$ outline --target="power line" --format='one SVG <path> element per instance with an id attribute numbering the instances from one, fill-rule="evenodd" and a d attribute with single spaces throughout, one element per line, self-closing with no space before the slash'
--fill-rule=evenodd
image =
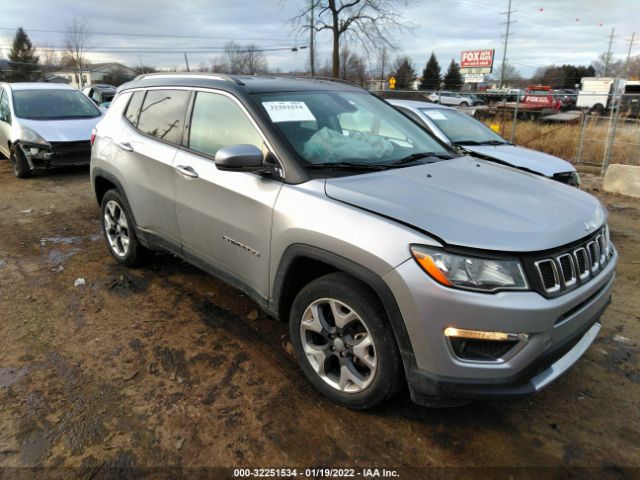
<path id="1" fill-rule="evenodd" d="M 172 48 L 136 47 L 111 47 L 109 48 L 101 48 L 85 49 L 87 53 L 128 53 L 132 54 L 151 53 L 181 53 L 225 53 L 224 47 L 199 47 L 188 49 L 177 47 Z M 308 48 L 308 45 L 297 45 L 293 46 L 280 46 L 253 48 L 242 48 L 241 52 L 264 52 L 287 51 L 295 51 Z M 55 51 L 61 49 L 57 47 L 46 47 L 41 49 L 47 51 Z M 11 49 L 10 45 L 0 45 L 0 49 Z"/>
<path id="2" fill-rule="evenodd" d="M 258 38 L 230 39 L 226 37 L 201 36 L 195 35 L 162 34 L 149 34 L 137 33 L 115 32 L 91 32 L 92 35 L 103 36 L 136 37 L 163 38 L 176 39 L 174 38 L 189 39 L 218 40 L 245 41 L 290 41 L 290 38 L 275 39 L 271 37 L 269 38 Z M 24 28 L 24 30 L 28 32 L 47 33 L 55 33 L 66 34 L 69 32 L 62 30 L 34 29 Z M 16 27 L 0 27 L 0 30 L 16 31 Z"/>

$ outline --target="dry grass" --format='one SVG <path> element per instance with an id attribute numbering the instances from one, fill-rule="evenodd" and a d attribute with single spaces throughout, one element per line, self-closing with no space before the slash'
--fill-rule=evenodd
<path id="1" fill-rule="evenodd" d="M 551 154 L 572 162 L 576 163 L 581 126 L 579 122 L 562 124 L 558 123 L 544 123 L 518 119 L 516 125 L 515 138 L 514 142 L 519 145 Z M 610 163 L 620 163 L 630 165 L 640 165 L 640 123 L 636 122 L 619 120 L 611 157 Z M 589 165 L 602 165 L 609 126 L 609 117 L 593 117 L 587 118 L 583 140 L 583 144 L 579 163 Z M 498 125 L 500 134 L 508 140 L 512 137 L 512 120 L 498 117 L 488 118 L 483 121 L 488 125 Z"/>

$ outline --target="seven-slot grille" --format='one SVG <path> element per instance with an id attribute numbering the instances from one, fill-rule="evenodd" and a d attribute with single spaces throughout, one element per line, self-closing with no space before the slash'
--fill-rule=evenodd
<path id="1" fill-rule="evenodd" d="M 537 260 L 533 262 L 539 281 L 541 289 L 546 295 L 557 295 L 587 282 L 602 270 L 612 255 L 612 247 L 609 240 L 608 226 L 605 226 L 582 243 L 555 254 Z"/>

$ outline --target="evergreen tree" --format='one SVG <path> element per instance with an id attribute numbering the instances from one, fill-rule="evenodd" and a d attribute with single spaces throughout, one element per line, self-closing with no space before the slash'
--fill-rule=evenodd
<path id="1" fill-rule="evenodd" d="M 413 67 L 411 59 L 408 57 L 404 56 L 396 58 L 395 63 L 394 61 L 393 75 L 396 79 L 396 89 L 401 90 L 413 89 L 413 82 L 415 78 L 415 71 Z"/>
<path id="2" fill-rule="evenodd" d="M 459 64 L 452 59 L 446 74 L 444 78 L 444 88 L 447 90 L 459 90 L 463 83 L 463 79 L 460 70 Z"/>
<path id="3" fill-rule="evenodd" d="M 39 58 L 35 53 L 35 49 L 32 44 L 28 36 L 25 32 L 22 27 L 19 27 L 14 37 L 11 50 L 9 56 L 9 63 L 10 71 L 8 77 L 9 81 L 15 82 L 22 81 L 34 81 L 37 74 Z"/>
<path id="4" fill-rule="evenodd" d="M 440 89 L 441 79 L 441 70 L 439 64 L 437 60 L 434 52 L 433 51 L 423 71 L 422 80 L 420 84 L 419 89 L 424 90 L 436 90 Z"/>

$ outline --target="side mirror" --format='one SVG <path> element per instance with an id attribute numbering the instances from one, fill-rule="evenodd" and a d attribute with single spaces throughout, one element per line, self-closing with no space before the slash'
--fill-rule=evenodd
<path id="1" fill-rule="evenodd" d="M 219 149 L 216 153 L 215 158 L 215 164 L 218 169 L 224 171 L 242 171 L 247 172 L 265 170 L 264 160 L 264 156 L 261 150 L 254 145 L 244 144 L 236 144 Z"/>

